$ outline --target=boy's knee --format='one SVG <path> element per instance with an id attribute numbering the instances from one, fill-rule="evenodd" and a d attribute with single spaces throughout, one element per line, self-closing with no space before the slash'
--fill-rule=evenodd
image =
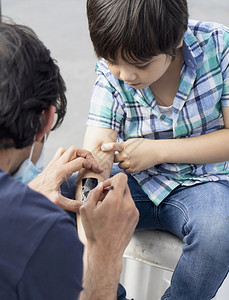
<path id="1" fill-rule="evenodd" d="M 225 254 L 229 252 L 229 234 L 228 236 L 229 228 L 229 217 L 225 217 L 219 218 L 213 218 L 215 217 L 205 219 L 204 217 L 201 222 L 197 222 L 194 227 L 193 232 L 192 231 L 187 235 L 186 240 L 187 244 L 191 245 L 195 247 L 199 248 L 199 251 L 204 252 L 210 258 L 214 260 L 216 258 L 220 260 L 220 256 L 224 257 Z"/>

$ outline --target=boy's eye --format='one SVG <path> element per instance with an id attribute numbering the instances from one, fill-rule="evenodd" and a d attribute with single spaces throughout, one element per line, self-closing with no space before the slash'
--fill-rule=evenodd
<path id="1" fill-rule="evenodd" d="M 144 70 L 147 69 L 147 68 L 150 64 L 149 63 L 145 65 L 136 65 L 136 68 L 140 70 Z"/>

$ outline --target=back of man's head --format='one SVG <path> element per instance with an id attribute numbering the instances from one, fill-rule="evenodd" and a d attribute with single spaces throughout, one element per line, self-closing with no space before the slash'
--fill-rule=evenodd
<path id="1" fill-rule="evenodd" d="M 66 110 L 65 85 L 55 61 L 50 56 L 50 52 L 38 38 L 34 32 L 28 27 L 11 23 L 0 23 L 0 149 L 15 147 L 16 148 L 22 148 L 32 144 L 36 135 L 40 130 L 42 123 L 42 112 L 51 105 L 56 106 L 57 119 L 53 129 L 60 125 L 63 120 Z"/>
<path id="2" fill-rule="evenodd" d="M 168 54 L 174 56 L 175 50 L 181 41 L 187 28 L 188 18 L 188 13 L 187 0 L 87 0 L 87 12 L 90 35 L 97 56 L 113 61 L 121 54 L 121 58 L 129 62 L 136 60 L 139 61 L 146 61 L 159 54 Z"/>

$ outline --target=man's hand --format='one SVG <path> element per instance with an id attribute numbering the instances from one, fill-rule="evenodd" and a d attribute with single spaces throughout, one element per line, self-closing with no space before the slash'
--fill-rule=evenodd
<path id="1" fill-rule="evenodd" d="M 29 187 L 42 194 L 45 196 L 57 205 L 66 210 L 77 212 L 82 202 L 69 199 L 61 195 L 60 186 L 63 182 L 69 178 L 72 174 L 82 168 L 89 169 L 97 173 L 103 172 L 102 170 L 98 165 L 89 151 L 75 147 L 76 146 L 72 146 L 67 149 L 59 148 L 51 161 L 47 166 L 42 173 L 29 183 Z"/>
<path id="2" fill-rule="evenodd" d="M 115 151 L 119 152 L 115 154 L 114 161 L 119 163 L 119 168 L 124 169 L 128 173 L 132 173 L 141 171 L 149 168 L 157 164 L 161 163 L 159 155 L 157 152 L 155 141 L 153 140 L 141 138 L 132 138 L 124 142 L 103 144 L 100 149 L 104 152 Z"/>
<path id="3" fill-rule="evenodd" d="M 109 252 L 110 256 L 112 253 L 122 256 L 125 249 L 131 238 L 138 221 L 138 211 L 132 198 L 130 192 L 127 182 L 127 175 L 120 173 L 104 182 L 100 182 L 97 187 L 90 192 L 85 203 L 80 207 L 80 213 L 87 238 L 88 246 L 89 247 L 94 245 L 101 246 L 101 251 Z M 114 188 L 105 193 L 103 188 L 112 184 Z"/>
<path id="4" fill-rule="evenodd" d="M 122 266 L 122 258 L 124 251 L 132 236 L 139 218 L 139 214 L 131 196 L 127 182 L 127 175 L 120 173 L 104 182 L 100 182 L 97 187 L 90 192 L 85 203 L 80 208 L 80 215 L 87 239 L 87 268 L 84 280 L 84 289 L 80 299 L 91 299 L 95 300 L 100 299 L 117 299 L 117 289 Z M 109 185 L 115 186 L 114 188 L 106 192 L 102 189 Z"/>

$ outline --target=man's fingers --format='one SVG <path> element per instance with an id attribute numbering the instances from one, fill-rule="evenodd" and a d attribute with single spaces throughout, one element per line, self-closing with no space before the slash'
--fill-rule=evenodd
<path id="1" fill-rule="evenodd" d="M 92 154 L 88 151 L 84 149 L 78 148 L 74 146 L 71 146 L 63 155 L 63 162 L 67 163 L 73 161 L 79 161 L 79 165 L 78 169 L 76 171 L 83 167 L 87 169 L 91 169 L 93 171 L 97 173 L 101 173 L 103 170 L 103 169 L 99 167 Z M 81 161 L 82 163 L 82 165 L 80 165 Z"/>
<path id="2" fill-rule="evenodd" d="M 122 152 L 124 150 L 124 146 L 122 142 L 118 143 L 110 143 L 102 144 L 101 149 L 103 152 L 114 151 Z"/>
<path id="3" fill-rule="evenodd" d="M 87 150 L 81 148 L 77 148 L 77 152 L 76 153 L 78 157 L 83 157 L 87 159 L 88 160 L 94 160 L 94 158 L 91 152 Z"/>
<path id="4" fill-rule="evenodd" d="M 51 161 L 55 161 L 59 159 L 63 154 L 63 153 L 67 150 L 62 147 L 59 147 L 52 159 Z"/>
<path id="5" fill-rule="evenodd" d="M 79 212 L 79 208 L 81 207 L 82 203 L 81 201 L 73 200 L 65 197 L 61 195 L 60 195 L 57 203 L 55 204 L 57 205 L 63 209 L 66 210 L 71 211 L 76 213 Z"/>
<path id="6" fill-rule="evenodd" d="M 91 161 L 86 160 L 88 159 L 83 159 L 82 163 L 82 167 L 86 169 L 91 170 L 94 172 L 99 173 L 103 172 L 103 169 L 99 167 L 99 166 L 96 162 L 95 160 Z"/>
<path id="7" fill-rule="evenodd" d="M 60 159 L 61 162 L 63 163 L 67 163 L 74 159 L 78 158 L 80 156 L 80 157 L 84 157 L 85 159 L 86 155 L 85 152 L 88 152 L 87 150 L 83 150 L 85 151 L 80 153 L 83 153 L 83 155 L 78 155 L 79 151 L 79 148 L 75 147 L 76 146 L 72 146 L 68 148 L 63 154 Z"/>
<path id="8" fill-rule="evenodd" d="M 127 186 L 127 177 L 123 172 L 122 174 L 121 172 L 117 174 L 111 178 L 110 179 L 111 185 L 115 187 L 114 188 L 115 193 L 122 195 L 124 195 L 125 190 Z"/>
<path id="9" fill-rule="evenodd" d="M 59 148 L 51 162 L 59 161 L 60 164 L 67 165 L 64 167 L 67 167 L 70 173 L 71 173 L 75 172 L 79 170 L 83 167 L 87 169 L 91 169 L 93 171 L 97 173 L 102 173 L 103 169 L 99 167 L 99 166 L 93 157 L 93 155 L 88 151 L 87 150 L 78 148 L 74 146 L 69 147 L 67 150 L 63 148 Z"/>
<path id="10" fill-rule="evenodd" d="M 100 173 L 104 170 L 102 169 L 101 169 L 95 161 L 96 160 L 90 161 L 87 160 L 87 159 L 80 157 L 77 158 L 71 161 L 65 165 L 65 168 L 68 168 L 69 173 L 73 173 L 80 170 L 82 168 L 89 169 L 87 170 L 92 170 L 93 172 Z"/>

